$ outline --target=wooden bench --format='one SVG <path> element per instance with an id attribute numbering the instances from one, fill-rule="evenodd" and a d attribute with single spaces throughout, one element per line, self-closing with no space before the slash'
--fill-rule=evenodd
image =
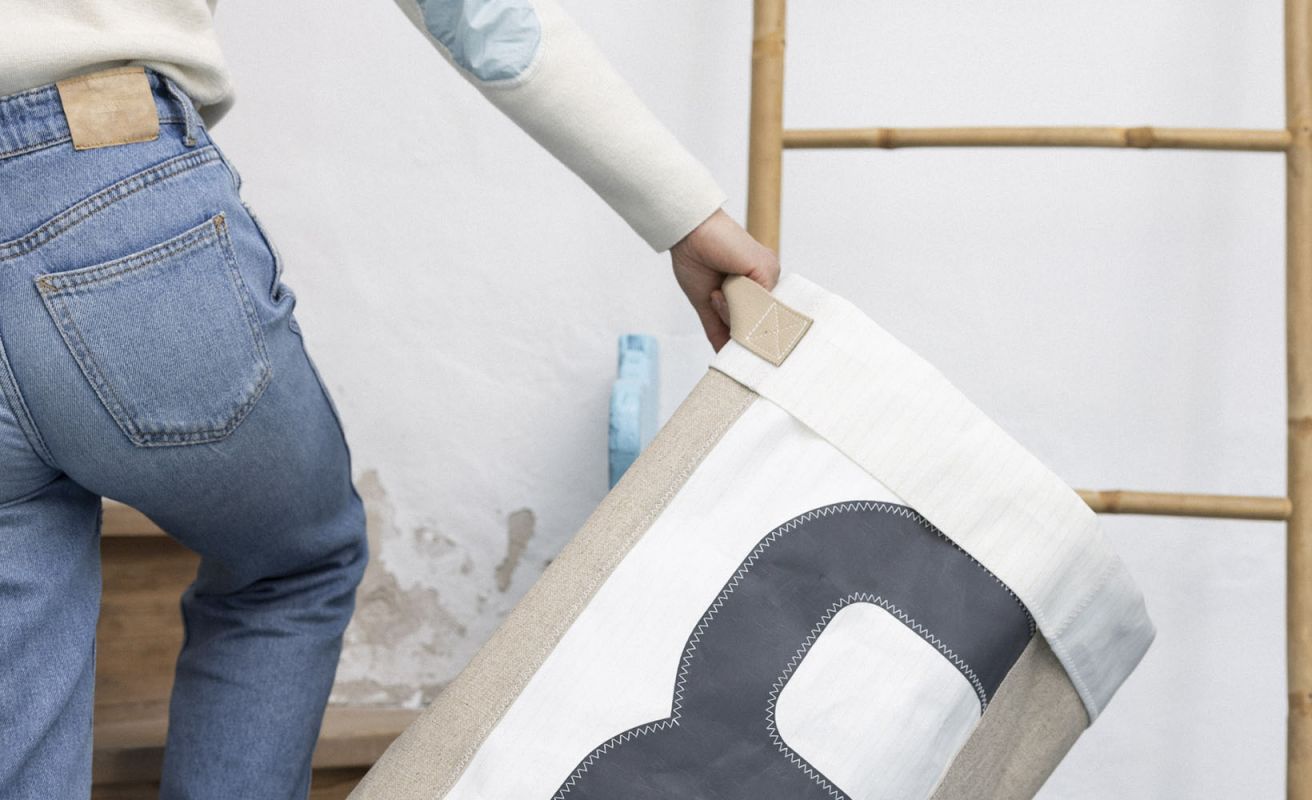
<path id="1" fill-rule="evenodd" d="M 102 530 L 103 598 L 97 634 L 97 663 L 93 771 L 93 800 L 153 800 L 157 796 L 174 662 L 183 637 L 178 603 L 182 592 L 194 576 L 199 558 L 170 538 L 140 513 L 121 504 L 106 502 Z M 419 713 L 411 710 L 329 706 L 314 757 L 313 800 L 343 799 L 389 744 Z"/>

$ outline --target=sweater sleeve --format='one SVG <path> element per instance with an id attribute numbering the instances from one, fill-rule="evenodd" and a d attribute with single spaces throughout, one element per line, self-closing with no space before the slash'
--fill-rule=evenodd
<path id="1" fill-rule="evenodd" d="M 658 253 L 667 250 L 720 207 L 728 198 L 705 167 L 680 144 L 614 69 L 594 43 L 555 0 L 395 0 L 409 18 L 451 64 L 493 104 L 586 183 Z"/>

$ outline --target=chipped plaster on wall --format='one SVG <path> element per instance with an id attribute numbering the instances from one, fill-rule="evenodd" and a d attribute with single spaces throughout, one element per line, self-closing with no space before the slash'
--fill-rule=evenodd
<path id="1" fill-rule="evenodd" d="M 332 700 L 339 703 L 417 707 L 427 704 L 456 673 L 519 597 L 511 591 L 535 530 L 536 519 L 532 510 L 522 507 L 504 518 L 503 551 L 499 561 L 491 564 L 489 547 L 468 547 L 431 524 L 403 521 L 377 470 L 365 470 L 355 483 L 366 506 L 371 559 L 357 594 L 357 608 L 344 638 L 343 653 Z M 517 583 L 529 586 L 546 563 L 534 561 L 531 575 Z"/>
<path id="2" fill-rule="evenodd" d="M 507 530 L 507 548 L 505 557 L 497 566 L 495 572 L 497 589 L 504 593 L 509 589 L 516 569 L 534 532 L 535 516 L 530 509 L 525 508 L 514 512 L 509 516 Z"/>
<path id="3" fill-rule="evenodd" d="M 233 4 L 216 18 L 240 98 L 216 135 L 244 176 L 243 190 L 279 245 L 308 344 L 341 410 L 358 473 L 375 468 L 396 513 L 374 552 L 401 590 L 429 585 L 467 633 L 443 640 L 437 656 L 351 643 L 343 659 L 342 680 L 435 686 L 453 676 L 605 493 L 606 404 L 618 333 L 635 330 L 660 336 L 666 413 L 702 374 L 709 351 L 667 267 L 583 185 L 455 75 L 392 4 L 330 2 L 309 26 L 298 3 Z M 936 365 L 1004 427 L 1073 484 L 1273 494 L 1284 492 L 1283 229 L 1283 161 L 1275 154 L 1021 150 L 792 154 L 786 161 L 783 264 L 848 298 Z M 1283 126 L 1279 3 L 1080 3 L 916 4 L 844 0 L 810 4 L 790 15 L 788 119 L 857 126 L 893 115 L 904 124 L 1145 121 L 1262 128 Z M 1114 517 L 1106 524 L 1145 591 L 1161 636 L 1131 681 L 1045 787 L 1043 797 L 1277 797 L 1284 789 L 1284 543 L 1277 530 L 1241 521 Z M 729 213 L 743 220 L 751 3 L 617 4 L 571 0 L 568 7 L 648 103 L 730 191 Z M 532 507 L 537 529 L 505 595 L 495 590 L 495 567 L 505 556 L 508 511 Z M 421 528 L 450 537 L 459 553 L 436 564 L 410 563 Z M 325 58 L 345 46 L 360 58 Z"/>

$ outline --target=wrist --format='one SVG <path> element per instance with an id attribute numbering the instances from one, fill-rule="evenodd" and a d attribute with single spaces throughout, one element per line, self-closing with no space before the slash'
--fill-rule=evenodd
<path id="1" fill-rule="evenodd" d="M 671 246 L 670 251 L 686 249 L 695 245 L 697 241 L 710 235 L 711 230 L 720 223 L 720 218 L 727 218 L 727 213 L 718 206 L 712 213 Z"/>

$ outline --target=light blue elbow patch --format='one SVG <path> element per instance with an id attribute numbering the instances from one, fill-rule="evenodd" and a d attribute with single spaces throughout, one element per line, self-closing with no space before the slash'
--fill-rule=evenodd
<path id="1" fill-rule="evenodd" d="M 515 77 L 524 71 L 532 60 L 541 40 L 541 27 L 536 12 L 527 0 L 419 0 L 425 24 L 430 33 L 445 46 L 460 66 L 481 80 L 488 81 Z"/>

